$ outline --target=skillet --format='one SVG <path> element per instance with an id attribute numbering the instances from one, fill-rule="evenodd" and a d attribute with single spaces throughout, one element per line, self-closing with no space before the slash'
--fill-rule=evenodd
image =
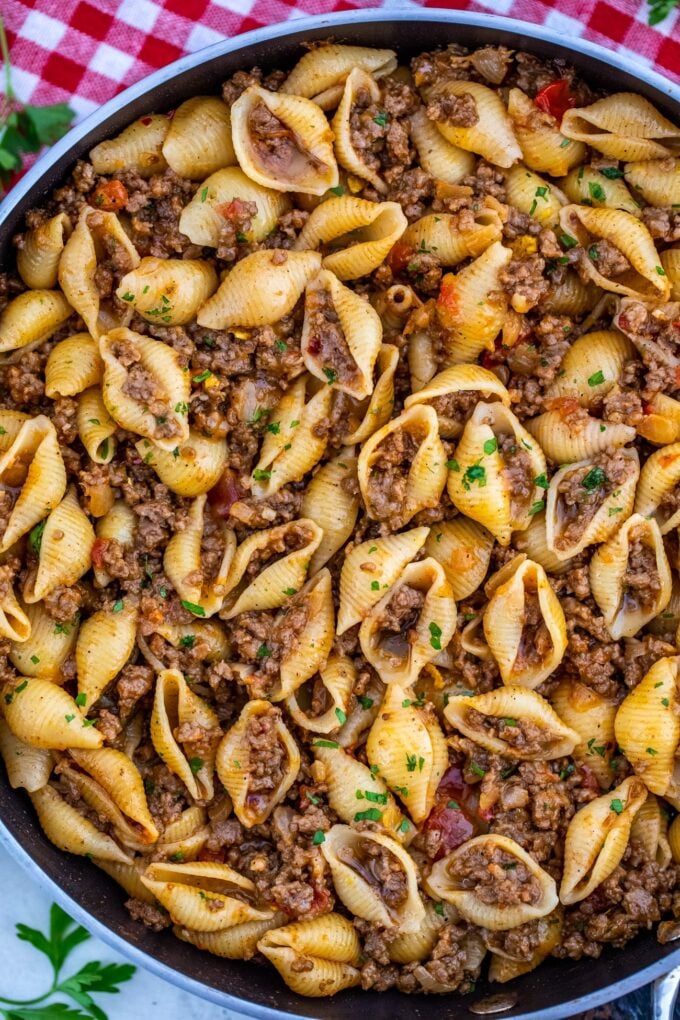
<path id="1" fill-rule="evenodd" d="M 451 1020 L 478 1012 L 491 1013 L 486 997 L 499 994 L 512 1005 L 500 1014 L 518 1020 L 560 1020 L 612 1000 L 656 979 L 654 1019 L 671 1020 L 676 979 L 680 981 L 680 950 L 675 942 L 661 947 L 652 931 L 641 935 L 621 950 L 605 950 L 599 960 L 563 961 L 547 960 L 535 971 L 503 987 L 480 981 L 473 995 L 406 996 L 395 991 L 380 994 L 350 990 L 333 999 L 305 999 L 289 991 L 273 970 L 248 963 L 218 959 L 174 938 L 170 933 L 154 934 L 132 921 L 123 907 L 124 893 L 110 878 L 83 859 L 61 853 L 46 840 L 24 792 L 10 790 L 4 778 L 0 782 L 0 842 L 71 916 L 132 962 L 209 1001 L 262 1020 L 311 1017 L 320 1020 L 350 1020 L 366 1011 L 376 1020 Z M 671 119 L 680 123 L 680 87 L 610 51 L 580 40 L 566 41 L 557 31 L 491 15 L 413 8 L 399 11 L 356 11 L 288 22 L 226 40 L 170 64 L 108 102 L 65 136 L 26 174 L 0 206 L 0 256 L 6 265 L 13 259 L 11 240 L 26 212 L 64 179 L 77 158 L 84 157 L 93 145 L 112 136 L 145 112 L 170 110 L 193 95 L 214 93 L 233 72 L 258 64 L 266 68 L 288 68 L 299 58 L 301 41 L 333 37 L 339 42 L 395 48 L 403 60 L 420 51 L 455 42 L 470 46 L 498 44 L 544 56 L 564 56 L 592 83 L 609 91 L 635 91 L 646 97 Z M 678 968 L 666 981 L 656 980 Z"/>

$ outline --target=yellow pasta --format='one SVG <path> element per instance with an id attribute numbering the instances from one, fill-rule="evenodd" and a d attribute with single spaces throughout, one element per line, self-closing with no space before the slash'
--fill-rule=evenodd
<path id="1" fill-rule="evenodd" d="M 180 176 L 194 180 L 202 180 L 223 167 L 234 165 L 236 161 L 231 132 L 231 118 L 229 109 L 221 99 L 213 96 L 195 96 L 180 105 L 174 113 L 162 146 L 162 154 L 169 166 Z"/>

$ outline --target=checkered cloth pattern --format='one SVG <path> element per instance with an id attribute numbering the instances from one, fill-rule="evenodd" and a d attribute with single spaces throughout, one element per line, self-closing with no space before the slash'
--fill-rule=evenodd
<path id="1" fill-rule="evenodd" d="M 448 0 L 328 0 L 92 0 L 2 0 L 0 7 L 10 46 L 15 91 L 22 101 L 40 105 L 68 100 L 79 120 L 127 86 L 185 54 L 246 31 L 308 15 L 381 7 L 394 9 L 447 8 L 505 15 L 555 29 L 566 38 L 586 38 L 624 54 L 632 63 L 654 68 L 673 80 L 680 81 L 680 8 L 676 8 L 656 29 L 647 25 L 647 0 Z"/>

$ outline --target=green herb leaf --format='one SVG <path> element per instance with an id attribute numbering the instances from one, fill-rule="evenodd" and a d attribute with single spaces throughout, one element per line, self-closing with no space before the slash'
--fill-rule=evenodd
<path id="1" fill-rule="evenodd" d="M 623 171 L 616 167 L 603 167 L 598 171 L 608 179 L 612 180 L 616 179 L 623 178 L 624 174 Z"/>
<path id="2" fill-rule="evenodd" d="M 381 822 L 383 813 L 378 808 L 371 808 L 354 814 L 354 821 L 368 821 Z"/>
<path id="3" fill-rule="evenodd" d="M 371 708 L 374 703 L 374 699 L 363 695 L 361 695 L 356 697 L 363 710 L 367 710 Z"/>
<path id="4" fill-rule="evenodd" d="M 587 379 L 589 387 L 593 387 L 602 384 L 605 380 L 603 372 L 599 370 Z"/>
<path id="5" fill-rule="evenodd" d="M 204 760 L 199 757 L 193 757 L 189 759 L 189 763 L 192 774 L 196 775 L 200 771 L 204 764 Z"/>
<path id="6" fill-rule="evenodd" d="M 489 455 L 496 451 L 498 445 L 497 440 L 495 437 L 484 442 L 483 446 L 484 454 Z"/>
<path id="7" fill-rule="evenodd" d="M 590 181 L 588 185 L 589 194 L 594 199 L 598 201 L 606 201 L 606 193 L 603 188 L 599 183 Z"/>
<path id="8" fill-rule="evenodd" d="M 598 467 L 593 467 L 584 477 L 581 483 L 583 487 L 590 491 L 591 491 L 605 484 L 608 478 L 602 468 Z"/>
<path id="9" fill-rule="evenodd" d="M 624 804 L 619 798 L 615 798 L 610 802 L 610 806 L 611 810 L 617 814 L 621 814 L 624 809 Z"/>
<path id="10" fill-rule="evenodd" d="M 322 747 L 336 749 L 340 746 L 337 742 L 323 739 L 318 739 L 313 742 L 312 747 Z"/>
<path id="11" fill-rule="evenodd" d="M 380 112 L 377 116 L 373 118 L 373 121 L 380 126 L 385 127 L 388 121 L 388 116 L 385 112 Z"/>
<path id="12" fill-rule="evenodd" d="M 336 706 L 335 710 L 335 714 L 337 718 L 339 723 L 341 726 L 345 724 L 347 720 L 346 714 L 343 710 Z"/>
<path id="13" fill-rule="evenodd" d="M 201 617 L 205 617 L 205 609 L 201 606 L 193 603 L 187 600 L 181 600 L 181 604 L 184 609 L 192 613 L 197 616 Z"/>
<path id="14" fill-rule="evenodd" d="M 43 534 L 47 523 L 47 518 L 35 526 L 31 531 L 29 535 L 29 544 L 36 556 L 39 556 L 40 552 Z"/>
<path id="15" fill-rule="evenodd" d="M 263 659 L 269 657 L 272 653 L 270 648 L 263 642 L 257 649 L 256 654 L 257 659 Z"/>
<path id="16" fill-rule="evenodd" d="M 441 627 L 434 621 L 429 624 L 430 642 L 432 648 L 436 650 L 441 650 L 441 640 L 442 632 Z"/>
<path id="17" fill-rule="evenodd" d="M 313 835 L 312 844 L 316 846 L 320 845 L 325 842 L 325 836 L 322 830 L 316 830 Z"/>

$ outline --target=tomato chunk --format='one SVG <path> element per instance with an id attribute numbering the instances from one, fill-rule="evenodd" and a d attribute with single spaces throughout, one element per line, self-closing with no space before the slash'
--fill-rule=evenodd
<path id="1" fill-rule="evenodd" d="M 403 272 L 406 267 L 413 257 L 415 253 L 412 246 L 404 242 L 398 241 L 393 247 L 389 253 L 386 260 L 393 272 Z"/>
<path id="2" fill-rule="evenodd" d="M 104 558 L 105 552 L 108 542 L 107 538 L 96 538 L 93 545 L 91 553 L 91 561 L 94 567 L 101 569 L 104 565 Z"/>
<path id="3" fill-rule="evenodd" d="M 118 211 L 124 208 L 128 201 L 128 193 L 124 184 L 118 180 L 111 180 L 98 185 L 90 199 L 90 204 L 96 208 L 110 212 Z"/>
<path id="4" fill-rule="evenodd" d="M 460 768 L 455 766 L 448 769 L 438 786 L 436 803 L 423 825 L 426 831 L 438 831 L 440 835 L 440 844 L 435 859 L 440 859 L 474 836 L 487 831 L 487 826 L 479 811 L 478 789 L 466 783 Z"/>
<path id="5" fill-rule="evenodd" d="M 566 79 L 559 79 L 546 86 L 537 93 L 534 102 L 538 108 L 551 115 L 561 124 L 562 119 L 566 111 L 577 106 L 577 99 L 571 91 L 570 82 Z"/>
<path id="6" fill-rule="evenodd" d="M 238 485 L 237 474 L 231 469 L 227 468 L 215 485 L 208 493 L 208 501 L 217 516 L 223 518 L 229 517 L 230 510 L 233 504 L 241 498 L 242 493 Z"/>

